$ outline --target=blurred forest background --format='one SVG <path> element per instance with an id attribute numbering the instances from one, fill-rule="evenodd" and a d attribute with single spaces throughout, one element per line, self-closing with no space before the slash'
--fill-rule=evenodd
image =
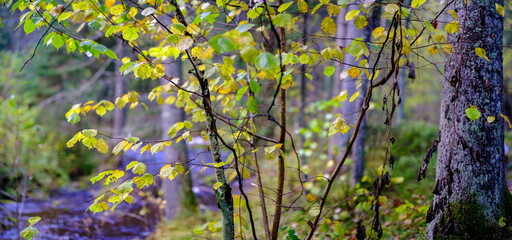
<path id="1" fill-rule="evenodd" d="M 44 218 L 61 220 L 42 228 L 41 236 L 76 236 L 69 239 L 106 238 L 116 231 L 119 239 L 135 237 L 161 239 L 195 238 L 200 235 L 214 239 L 220 235 L 211 226 L 197 227 L 219 218 L 215 203 L 215 196 L 211 186 L 216 182 L 213 175 L 192 174 L 193 187 L 201 212 L 200 216 L 183 220 L 164 220 L 165 202 L 160 186 L 138 194 L 137 204 L 121 211 L 120 215 L 111 214 L 112 221 L 83 212 L 90 203 L 81 206 L 80 211 L 65 215 L 80 203 L 91 200 L 105 189 L 99 184 L 91 185 L 90 179 L 100 171 L 124 168 L 130 159 L 163 160 L 163 156 L 139 156 L 135 153 L 115 156 L 100 154 L 80 144 L 68 149 L 65 144 L 79 130 L 96 127 L 99 132 L 113 136 L 136 136 L 146 139 L 159 139 L 163 134 L 161 126 L 161 107 L 155 102 L 145 100 L 148 110 L 141 106 L 131 110 L 116 110 L 101 117 L 90 114 L 85 121 L 72 125 L 66 121 L 65 114 L 74 104 L 106 99 L 112 101 L 130 91 L 138 91 L 144 100 L 161 82 L 136 79 L 131 75 L 119 75 L 120 63 L 104 58 L 97 59 L 40 46 L 35 50 L 39 34 L 25 35 L 21 28 L 14 31 L 19 22 L 19 13 L 12 14 L 7 8 L 0 8 L 3 27 L 0 33 L 0 132 L 0 230 L 0 238 L 16 238 L 29 216 L 38 215 Z M 405 89 L 400 110 L 392 129 L 396 141 L 392 148 L 395 164 L 392 174 L 392 184 L 382 195 L 381 208 L 384 239 L 412 239 L 422 236 L 426 227 L 425 216 L 432 198 L 435 160 L 429 167 L 427 181 L 417 182 L 417 174 L 426 151 L 432 142 L 437 138 L 442 87 L 443 55 L 436 55 L 428 61 L 419 54 L 408 56 L 414 72 L 404 67 L 402 76 Z M 331 143 L 327 135 L 330 124 L 335 118 L 337 107 L 335 88 L 338 74 L 326 78 L 323 67 L 306 69 L 314 80 L 304 80 L 288 89 L 288 127 L 300 145 L 299 153 L 307 165 L 302 169 L 310 176 L 321 176 L 332 171 L 334 162 L 339 158 L 339 151 L 328 149 Z M 380 173 L 385 152 L 387 126 L 383 124 L 384 114 L 381 100 L 373 101 L 367 116 L 364 149 L 365 170 L 360 183 L 353 185 L 350 161 L 344 169 L 332 192 L 332 202 L 342 201 L 349 197 L 371 191 L 373 181 Z M 361 197 L 333 209 L 333 218 L 344 223 L 335 230 L 338 236 L 355 236 L 358 221 L 371 219 L 369 203 Z M 309 214 L 289 208 L 283 223 L 283 235 L 293 239 L 295 231 L 303 231 Z M 512 116 L 512 49 L 504 48 L 505 115 Z M 110 40 L 106 42 L 101 36 L 84 29 L 80 34 L 113 49 L 120 58 L 131 53 L 118 41 Z M 319 12 L 308 20 L 307 33 L 313 35 L 321 31 L 318 27 L 326 12 Z M 195 143 L 188 154 L 201 154 L 205 147 L 198 136 L 194 136 Z M 275 176 L 275 162 L 263 161 L 261 167 L 268 176 Z M 305 184 L 306 190 L 318 196 L 323 188 L 312 181 Z M 512 46 L 512 32 L 505 27 L 504 45 Z M 388 89 L 376 89 L 375 99 L 380 99 Z M 505 143 L 512 144 L 512 137 L 507 127 Z M 249 195 L 257 195 L 257 189 L 248 185 Z M 428 1 L 429 6 L 433 9 L 439 8 L 437 1 Z M 259 126 L 264 131 L 274 131 L 274 127 Z M 263 182 L 273 183 L 275 179 L 266 176 Z M 303 29 L 294 29 L 291 34 L 300 34 Z M 113 146 L 118 142 L 114 140 L 108 144 Z M 33 57 L 21 72 L 22 66 Z M 511 23 L 508 18 L 505 23 L 508 27 Z M 190 69 L 183 63 L 182 69 Z M 448 12 L 441 17 L 450 17 Z"/>

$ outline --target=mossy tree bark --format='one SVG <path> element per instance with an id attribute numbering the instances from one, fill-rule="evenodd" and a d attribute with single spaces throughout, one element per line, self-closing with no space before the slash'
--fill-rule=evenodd
<path id="1" fill-rule="evenodd" d="M 504 172 L 504 126 L 500 115 L 503 105 L 503 61 L 502 57 L 503 17 L 496 11 L 495 2 L 503 6 L 503 1 L 475 0 L 466 5 L 464 0 L 455 0 L 451 7 L 459 16 L 460 31 L 448 36 L 447 42 L 453 43 L 453 52 L 447 55 L 442 103 L 440 117 L 440 140 L 436 171 L 436 184 L 434 190 L 435 197 L 427 215 L 428 239 L 496 239 L 504 236 L 498 225 L 500 219 L 509 215 L 510 195 L 506 186 Z M 471 121 L 464 112 L 472 105 L 476 106 L 483 115 L 475 121 Z M 489 60 L 477 56 L 474 50 L 478 47 L 485 49 Z M 490 115 L 497 119 L 490 124 L 487 120 Z"/>
<path id="2" fill-rule="evenodd" d="M 185 141 L 175 142 L 169 147 L 164 148 L 164 152 L 165 162 L 168 163 L 180 162 L 184 168 L 184 172 L 189 174 L 179 174 L 177 178 L 171 181 L 166 178 L 163 183 L 164 193 L 164 198 L 166 202 L 165 209 L 165 217 L 170 220 L 171 220 L 181 217 L 188 217 L 199 212 L 197 201 L 194 192 L 192 191 L 193 183 L 188 162 L 188 148 Z M 164 103 L 162 106 L 161 119 L 162 135 L 164 140 L 169 138 L 167 133 L 169 128 L 177 122 L 183 122 L 185 119 L 185 113 L 183 108 L 178 108 L 174 105 L 169 105 Z M 176 79 L 181 77 L 181 63 L 179 61 L 169 65 L 166 69 L 166 75 L 175 77 Z M 161 79 L 161 84 L 167 84 L 169 83 L 166 79 Z M 168 97 L 168 94 L 161 94 L 164 99 Z"/>

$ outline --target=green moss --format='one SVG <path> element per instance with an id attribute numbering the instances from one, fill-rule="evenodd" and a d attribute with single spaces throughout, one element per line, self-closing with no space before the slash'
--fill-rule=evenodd
<path id="1" fill-rule="evenodd" d="M 451 240 L 474 239 L 508 239 L 512 236 L 510 230 L 506 227 L 501 227 L 497 225 L 498 218 L 495 225 L 485 220 L 486 218 L 483 211 L 484 206 L 472 201 L 467 200 L 452 204 L 447 206 L 441 221 L 437 227 L 434 239 L 447 239 Z M 512 203 L 512 196 L 509 192 L 507 198 L 508 204 L 505 204 L 508 211 L 512 205 L 507 205 Z"/>

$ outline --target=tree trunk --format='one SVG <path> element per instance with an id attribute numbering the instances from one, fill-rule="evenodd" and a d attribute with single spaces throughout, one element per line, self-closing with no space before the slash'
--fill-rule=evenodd
<path id="1" fill-rule="evenodd" d="M 163 183 L 164 193 L 164 200 L 166 201 L 165 210 L 165 217 L 170 220 L 172 220 L 182 216 L 185 217 L 193 215 L 199 212 L 196 198 L 192 190 L 193 184 L 191 176 L 191 172 L 187 174 L 179 174 L 177 178 L 172 181 L 165 179 Z M 183 108 L 178 108 L 174 105 L 162 104 L 161 118 L 162 136 L 164 140 L 170 138 L 167 134 L 169 128 L 177 122 L 183 122 L 185 119 L 185 113 Z M 164 152 L 165 162 L 170 164 L 177 160 L 184 166 L 184 173 L 189 172 L 188 155 L 188 148 L 184 140 L 177 143 L 175 142 L 169 147 L 165 147 L 163 151 Z M 181 78 L 181 62 L 177 62 L 169 65 L 166 69 L 166 75 L 173 76 L 177 78 Z M 162 78 L 160 81 L 162 85 L 170 83 L 166 80 Z M 163 99 L 167 98 L 170 94 L 162 94 Z"/>
<path id="2" fill-rule="evenodd" d="M 504 176 L 504 132 L 503 121 L 499 118 L 503 105 L 503 61 L 502 57 L 503 17 L 496 12 L 494 1 L 472 1 L 466 7 L 463 0 L 456 0 L 452 7 L 459 16 L 460 31 L 447 37 L 447 42 L 459 42 L 453 45 L 453 52 L 447 56 L 440 122 L 440 140 L 436 171 L 436 185 L 434 189 L 434 201 L 427 214 L 428 230 L 428 239 L 493 239 L 505 237 L 498 224 L 501 217 L 509 218 L 511 202 Z M 483 115 L 475 121 L 471 121 L 464 112 L 472 105 L 476 106 Z M 485 49 L 490 62 L 474 54 L 476 46 Z M 493 115 L 497 120 L 489 124 L 486 118 Z M 504 1 L 495 1 L 502 6 Z"/>
<path id="3" fill-rule="evenodd" d="M 114 84 L 115 84 L 114 89 L 114 99 L 116 99 L 124 94 L 125 88 L 125 84 L 123 74 L 118 71 L 122 65 L 122 61 L 114 61 L 115 65 L 115 70 L 114 77 L 115 75 Z M 113 115 L 113 136 L 118 137 L 123 136 L 123 131 L 125 120 L 125 113 L 123 109 L 115 108 Z M 116 45 L 116 53 L 120 60 L 123 56 L 122 51 L 122 40 L 117 38 Z"/>
<path id="4" fill-rule="evenodd" d="M 365 142 L 366 126 L 367 122 L 365 117 L 362 121 L 359 132 L 357 136 L 353 146 L 351 155 L 353 163 L 352 172 L 352 186 L 354 186 L 360 182 L 363 176 L 364 170 L 364 154 Z M 376 27 L 380 25 L 381 6 L 375 6 L 371 8 L 368 18 L 368 25 L 362 30 L 358 30 L 362 32 L 364 42 L 367 43 L 371 41 L 372 32 Z M 355 109 L 358 114 L 362 106 L 364 101 L 364 97 L 366 94 L 367 85 L 369 80 L 365 77 L 363 77 L 361 86 L 359 88 L 360 92 L 359 96 L 355 102 Z M 373 65 L 371 64 L 371 58 L 367 58 L 369 66 Z M 347 142 L 348 140 L 348 134 L 347 136 Z"/>
<path id="5" fill-rule="evenodd" d="M 336 22 L 337 24 L 336 41 L 337 46 L 346 47 L 350 42 L 343 39 L 346 37 L 346 29 L 345 16 L 348 11 L 348 7 L 341 9 L 340 13 L 337 17 Z M 335 161 L 339 153 L 339 146 L 343 146 L 341 143 L 343 139 L 343 136 L 339 134 L 335 134 L 329 138 L 328 151 L 327 156 L 328 160 L 333 160 Z M 332 95 L 329 97 L 334 97 L 338 96 L 343 89 L 342 86 L 342 81 L 345 81 L 345 79 L 340 79 L 340 75 L 344 70 L 344 66 L 345 65 L 341 64 L 336 67 L 333 79 Z M 332 110 L 334 114 L 341 112 L 341 108 L 336 107 Z"/>

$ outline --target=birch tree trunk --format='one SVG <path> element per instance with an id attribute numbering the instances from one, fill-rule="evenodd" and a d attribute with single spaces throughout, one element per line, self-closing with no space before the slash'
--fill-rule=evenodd
<path id="1" fill-rule="evenodd" d="M 447 38 L 447 42 L 455 42 L 452 53 L 447 55 L 440 121 L 440 140 L 436 171 L 436 184 L 434 190 L 435 197 L 427 215 L 428 239 L 495 239 L 506 238 L 498 225 L 500 218 L 505 217 L 509 220 L 511 204 L 510 194 L 506 186 L 504 174 L 504 131 L 503 122 L 499 116 L 502 111 L 503 103 L 503 61 L 502 57 L 503 17 L 496 12 L 495 3 L 503 5 L 503 1 L 472 1 L 466 6 L 464 0 L 456 0 L 452 8 L 459 16 L 460 30 Z M 471 121 L 464 112 L 472 105 L 476 106 L 483 115 L 475 121 Z M 476 47 L 485 49 L 490 62 L 476 55 Z M 497 119 L 491 123 L 485 119 L 491 115 Z"/>
<path id="2" fill-rule="evenodd" d="M 199 212 L 196 198 L 192 190 L 193 184 L 190 172 L 189 174 L 179 174 L 177 178 L 171 181 L 166 178 L 163 182 L 165 206 L 165 217 L 170 220 L 180 217 L 187 217 Z M 164 104 L 162 105 L 161 120 L 162 135 L 163 139 L 168 139 L 169 137 L 167 133 L 169 128 L 177 122 L 183 122 L 185 119 L 185 113 L 182 108 L 178 108 L 174 105 Z M 188 149 L 184 140 L 177 143 L 175 142 L 169 147 L 165 147 L 163 151 L 166 164 L 178 161 L 184 166 L 184 173 L 189 172 L 188 155 Z M 173 76 L 177 78 L 181 78 L 181 62 L 177 62 L 169 65 L 166 69 L 166 75 Z M 162 78 L 160 81 L 162 85 L 170 83 L 166 80 Z M 162 94 L 163 99 L 167 98 L 170 94 Z"/>

